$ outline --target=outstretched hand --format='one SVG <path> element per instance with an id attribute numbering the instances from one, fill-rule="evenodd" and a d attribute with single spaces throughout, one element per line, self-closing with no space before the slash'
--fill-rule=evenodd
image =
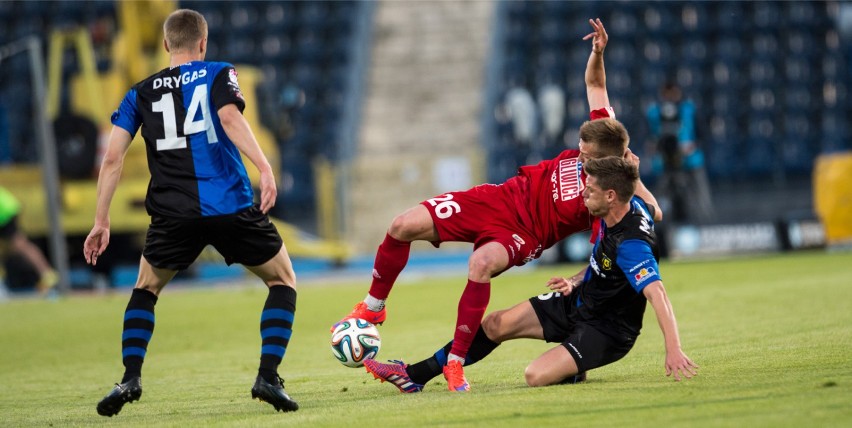
<path id="1" fill-rule="evenodd" d="M 96 265 L 97 259 L 105 250 L 109 244 L 110 234 L 109 227 L 95 225 L 87 237 L 84 243 L 84 256 L 88 264 Z"/>
<path id="2" fill-rule="evenodd" d="M 592 38 L 592 50 L 596 53 L 602 53 L 606 46 L 608 41 L 608 36 L 601 20 L 598 18 L 594 20 L 589 19 L 589 22 L 595 31 L 583 37 L 583 41 Z"/>
<path id="3" fill-rule="evenodd" d="M 700 367 L 681 351 L 679 350 L 676 352 L 671 353 L 667 352 L 665 366 L 666 372 L 666 376 L 674 376 L 674 381 L 680 381 L 682 376 L 688 380 L 697 374 L 697 369 Z"/>
<path id="4" fill-rule="evenodd" d="M 561 277 L 553 277 L 547 281 L 546 286 L 554 291 L 559 292 L 563 295 L 569 295 L 577 285 L 573 280 Z"/>

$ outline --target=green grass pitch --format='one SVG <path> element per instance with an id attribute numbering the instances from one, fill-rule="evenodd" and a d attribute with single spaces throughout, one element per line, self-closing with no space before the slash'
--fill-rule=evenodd
<path id="1" fill-rule="evenodd" d="M 275 413 L 271 406 L 249 399 L 260 349 L 259 316 L 266 293 L 262 284 L 236 284 L 232 287 L 166 288 L 156 308 L 157 323 L 143 372 L 143 399 L 125 406 L 119 415 L 107 419 L 95 413 L 95 404 L 121 376 L 120 349 L 121 321 L 129 291 L 107 296 L 77 296 L 54 302 L 21 299 L 0 306 L 0 425 L 5 426 L 334 426 L 602 426 L 819 427 L 852 425 L 852 254 L 847 253 L 808 252 L 701 262 L 662 262 L 661 271 L 677 316 L 685 352 L 701 366 L 699 377 L 678 383 L 664 376 L 662 339 L 651 309 L 647 309 L 644 331 L 632 352 L 618 363 L 590 372 L 585 384 L 537 388 L 526 388 L 522 374 L 527 363 L 552 345 L 526 339 L 503 344 L 489 358 L 465 370 L 474 390 L 467 394 L 449 393 L 441 377 L 430 383 L 422 394 L 405 395 L 358 369 L 345 368 L 334 359 L 329 348 L 329 326 L 366 293 L 368 278 L 353 278 L 351 283 L 301 284 L 294 333 L 281 370 L 288 391 L 302 406 L 296 413 Z M 389 301 L 389 321 L 380 327 L 383 343 L 379 358 L 402 358 L 411 363 L 429 355 L 450 338 L 465 272 L 398 284 Z M 566 265 L 511 272 L 493 280 L 491 309 L 500 309 L 547 290 L 543 283 L 551 276 L 576 272 L 578 265 Z"/>

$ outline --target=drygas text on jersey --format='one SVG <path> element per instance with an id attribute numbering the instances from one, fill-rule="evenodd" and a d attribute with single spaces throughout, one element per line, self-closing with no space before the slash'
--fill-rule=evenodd
<path id="1" fill-rule="evenodd" d="M 181 84 L 187 84 L 201 78 L 205 77 L 207 73 L 206 68 L 191 72 L 185 72 L 179 76 L 159 77 L 153 80 L 153 89 L 158 89 L 162 87 L 173 89 L 179 88 Z"/>

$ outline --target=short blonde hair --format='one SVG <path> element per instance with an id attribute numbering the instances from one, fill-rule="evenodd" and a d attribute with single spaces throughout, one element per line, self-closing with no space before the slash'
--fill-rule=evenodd
<path id="1" fill-rule="evenodd" d="M 163 29 L 166 42 L 170 51 L 185 49 L 192 49 L 197 42 L 207 37 L 208 32 L 208 28 L 206 20 L 199 12 L 188 9 L 180 9 L 171 13 L 164 22 Z"/>
<path id="2" fill-rule="evenodd" d="M 594 146 L 593 153 L 595 157 L 614 156 L 623 156 L 629 144 L 629 135 L 624 125 L 612 117 L 583 122 L 579 130 L 579 138 L 586 143 Z"/>

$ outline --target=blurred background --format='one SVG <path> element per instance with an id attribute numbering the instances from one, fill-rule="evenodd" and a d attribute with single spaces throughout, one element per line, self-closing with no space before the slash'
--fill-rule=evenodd
<path id="1" fill-rule="evenodd" d="M 643 180 L 664 205 L 667 220 L 659 226 L 667 258 L 688 258 L 821 247 L 847 249 L 852 238 L 852 175 L 849 84 L 852 53 L 852 3 L 833 1 L 746 2 L 542 1 L 0 1 L 0 182 L 19 202 L 18 226 L 58 268 L 61 289 L 97 290 L 132 285 L 148 220 L 142 203 L 149 178 L 141 136 L 133 143 L 112 208 L 113 242 L 96 270 L 85 265 L 81 249 L 94 217 L 96 176 L 110 115 L 131 85 L 169 64 L 162 47 L 162 20 L 177 7 L 199 10 L 210 23 L 207 60 L 235 63 L 248 104 L 245 114 L 277 172 L 280 196 L 272 213 L 300 274 L 371 266 L 373 254 L 393 216 L 429 197 L 486 182 L 499 183 L 515 174 L 517 168 L 577 147 L 577 128 L 589 117 L 583 74 L 590 50 L 588 18 L 601 17 L 611 38 L 605 53 L 609 96 L 618 117 L 631 133 L 630 148 L 640 156 Z M 12 291 L 26 291 L 39 282 L 39 273 L 13 251 L 5 251 L 1 277 Z M 219 279 L 242 275 L 240 268 L 226 268 L 215 251 L 208 251 L 182 278 Z M 588 254 L 587 236 L 576 236 L 547 251 L 541 262 L 580 261 Z M 464 263 L 469 248 L 451 246 L 446 253 Z M 431 254 L 428 244 L 414 248 Z"/>

